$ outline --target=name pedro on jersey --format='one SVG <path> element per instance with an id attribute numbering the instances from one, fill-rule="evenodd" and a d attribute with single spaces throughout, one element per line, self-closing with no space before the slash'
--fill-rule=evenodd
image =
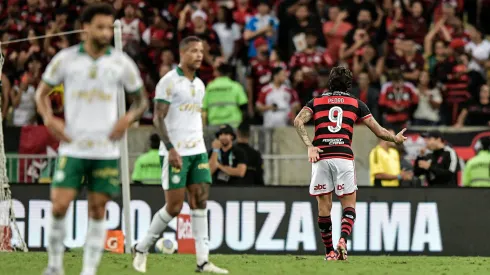
<path id="1" fill-rule="evenodd" d="M 344 99 L 342 98 L 329 98 L 328 101 L 328 103 L 335 104 L 342 104 L 344 103 Z"/>

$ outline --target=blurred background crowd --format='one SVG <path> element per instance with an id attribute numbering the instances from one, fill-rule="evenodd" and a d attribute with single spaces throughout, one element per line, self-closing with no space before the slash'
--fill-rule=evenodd
<path id="1" fill-rule="evenodd" d="M 159 79 L 179 64 L 178 44 L 180 40 L 189 35 L 196 35 L 204 41 L 204 61 L 198 73 L 207 86 L 203 107 L 203 116 L 207 124 L 213 126 L 228 124 L 236 130 L 242 122 L 273 128 L 290 125 L 303 104 L 327 90 L 329 70 L 334 66 L 343 65 L 353 70 L 354 84 L 351 92 L 367 104 L 376 119 L 384 126 L 396 131 L 407 126 L 490 126 L 490 93 L 487 80 L 490 75 L 490 43 L 485 37 L 490 31 L 490 0 L 295 0 L 110 0 L 123 24 L 123 49 L 138 63 L 150 100 L 154 95 L 155 86 Z M 2 116 L 9 127 L 43 124 L 36 113 L 34 94 L 45 66 L 58 51 L 82 41 L 84 33 L 35 39 L 39 35 L 48 35 L 81 28 L 78 16 L 85 5 L 97 0 L 2 0 L 0 4 L 0 41 L 6 41 L 21 38 L 31 38 L 27 42 L 5 45 L 1 49 L 6 59 L 2 74 Z M 53 107 L 58 116 L 63 116 L 63 85 L 54 88 L 51 95 Z M 153 115 L 151 107 L 141 120 L 140 124 L 151 124 Z"/>
<path id="2" fill-rule="evenodd" d="M 206 122 L 212 125 L 228 123 L 236 127 L 246 117 L 251 123 L 272 127 L 281 127 L 289 124 L 301 105 L 325 91 L 330 67 L 338 65 L 346 65 L 354 72 L 355 84 L 352 92 L 368 105 L 377 119 L 387 126 L 396 130 L 406 125 L 451 125 L 458 127 L 465 125 L 490 125 L 489 89 L 486 84 L 490 66 L 490 43 L 485 37 L 489 30 L 489 13 L 490 1 L 434 0 L 238 0 L 162 1 L 140 0 L 111 0 L 123 25 L 123 42 L 126 52 L 137 61 L 151 98 L 159 79 L 178 64 L 178 42 L 187 35 L 197 35 L 205 41 L 205 57 L 198 75 L 209 85 L 210 95 L 205 104 Z M 83 34 L 34 39 L 1 47 L 6 60 L 3 72 L 3 100 L 2 113 L 11 125 L 20 126 L 39 123 L 35 110 L 34 91 L 44 67 L 57 51 L 83 40 Z M 0 41 L 57 33 L 81 28 L 77 17 L 85 5 L 96 0 L 4 0 L 0 6 Z M 62 115 L 63 87 L 55 87 L 52 97 L 55 108 Z M 151 124 L 151 108 L 140 123 Z M 215 95 L 229 90 L 234 95 L 224 98 Z"/>

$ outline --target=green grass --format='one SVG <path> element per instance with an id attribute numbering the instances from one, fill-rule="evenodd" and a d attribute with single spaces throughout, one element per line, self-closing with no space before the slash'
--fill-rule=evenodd
<path id="1" fill-rule="evenodd" d="M 229 269 L 231 274 L 253 275 L 258 274 L 341 274 L 377 275 L 422 274 L 441 275 L 490 274 L 490 258 L 472 257 L 435 257 L 413 256 L 406 257 L 384 256 L 350 256 L 349 262 L 324 262 L 321 256 L 288 256 L 242 255 L 212 255 L 212 259 L 215 264 Z M 29 253 L 0 253 L 0 274 L 17 275 L 40 275 L 47 262 L 47 254 L 39 252 Z M 147 274 L 151 275 L 172 274 L 194 274 L 195 260 L 194 255 L 159 255 L 153 254 L 149 256 Z M 122 275 L 139 274 L 131 269 L 131 255 L 120 255 L 105 253 L 99 270 L 98 275 Z M 65 253 L 65 275 L 79 275 L 81 270 L 82 256 L 81 252 Z"/>

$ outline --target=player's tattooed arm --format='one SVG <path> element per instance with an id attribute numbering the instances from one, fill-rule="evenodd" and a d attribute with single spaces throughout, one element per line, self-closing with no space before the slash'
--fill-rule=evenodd
<path id="1" fill-rule="evenodd" d="M 311 111 L 307 110 L 308 109 L 303 108 L 296 117 L 294 121 L 294 125 L 298 134 L 302 140 L 304 144 L 308 147 L 313 146 L 311 141 L 306 130 L 305 125 L 312 117 L 312 115 Z"/>
<path id="2" fill-rule="evenodd" d="M 128 94 L 130 102 L 132 102 L 129 112 L 133 113 L 134 120 L 132 121 L 136 121 L 139 120 L 148 107 L 148 98 L 146 93 L 143 89 L 141 92 L 132 94 Z"/>
<path id="3" fill-rule="evenodd" d="M 167 128 L 165 124 L 165 118 L 167 115 L 169 110 L 170 104 L 165 103 L 156 101 L 158 102 L 155 102 L 155 114 L 153 119 L 153 123 L 162 142 L 164 143 L 168 150 L 169 150 L 174 147 L 170 141 L 170 140 Z"/>
<path id="4" fill-rule="evenodd" d="M 369 117 L 363 121 L 366 126 L 379 138 L 390 142 L 395 142 L 395 135 L 391 132 L 380 125 L 379 124 L 373 117 Z"/>

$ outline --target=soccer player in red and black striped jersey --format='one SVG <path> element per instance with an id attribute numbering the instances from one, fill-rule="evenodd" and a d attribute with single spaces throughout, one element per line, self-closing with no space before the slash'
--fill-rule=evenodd
<path id="1" fill-rule="evenodd" d="M 312 177 L 310 185 L 310 195 L 317 197 L 319 211 L 318 224 L 326 251 L 325 260 L 347 260 L 346 242 L 352 231 L 356 215 L 355 209 L 357 185 L 355 175 L 354 158 L 351 146 L 353 135 L 353 128 L 356 121 L 361 120 L 375 135 L 384 140 L 401 144 L 407 139 L 403 135 L 406 129 L 395 135 L 379 125 L 373 117 L 365 103 L 353 96 L 349 92 L 352 82 L 352 72 L 345 68 L 340 66 L 331 70 L 328 83 L 328 91 L 313 99 L 303 108 L 295 119 L 294 124 L 301 139 L 308 148 L 308 157 L 312 165 Z M 332 223 L 330 215 L 332 204 L 332 193 L 334 189 L 341 202 L 343 210 L 341 232 L 341 237 L 337 246 L 337 251 L 334 250 L 332 240 Z M 310 139 L 305 128 L 305 123 L 314 118 L 315 134 L 313 143 Z"/>

